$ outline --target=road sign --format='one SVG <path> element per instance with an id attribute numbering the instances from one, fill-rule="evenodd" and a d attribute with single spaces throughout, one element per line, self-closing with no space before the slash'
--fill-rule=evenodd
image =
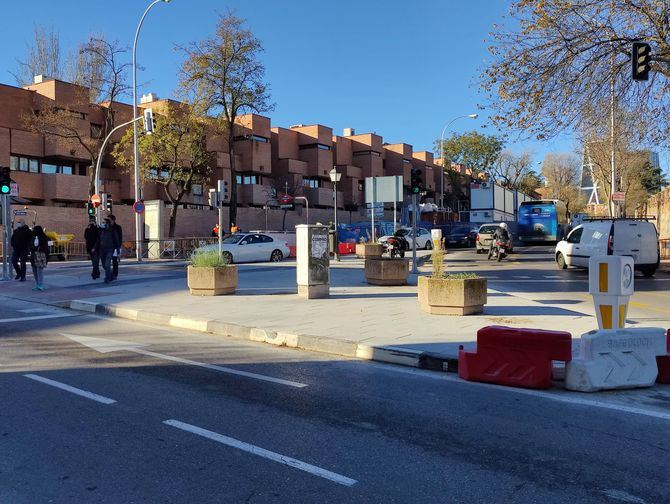
<path id="1" fill-rule="evenodd" d="M 367 208 L 367 217 L 371 217 L 374 211 L 375 218 L 382 218 L 384 214 L 384 203 L 378 202 L 373 204 L 369 203 L 366 204 Z"/>
<path id="2" fill-rule="evenodd" d="M 23 211 L 17 210 L 18 211 L 14 211 L 14 216 L 27 216 L 27 211 Z"/>
<path id="3" fill-rule="evenodd" d="M 95 194 L 90 197 L 90 201 L 97 207 L 101 205 L 102 201 L 101 195 Z"/>
<path id="4" fill-rule="evenodd" d="M 294 207 L 294 198 L 292 195 L 286 194 L 282 194 L 278 199 L 279 205 L 280 203 L 280 208 L 286 210 L 293 209 Z"/>
<path id="5" fill-rule="evenodd" d="M 134 212 L 138 214 L 142 214 L 143 213 L 145 209 L 145 205 L 143 201 L 138 201 L 134 202 L 133 207 Z"/>
<path id="6" fill-rule="evenodd" d="M 625 193 L 623 192 L 614 192 L 612 195 L 612 201 L 617 202 L 624 202 L 625 200 Z"/>
<path id="7" fill-rule="evenodd" d="M 18 197 L 19 195 L 19 187 L 18 183 L 14 182 L 11 182 L 10 185 L 10 193 L 9 195 L 13 197 Z"/>

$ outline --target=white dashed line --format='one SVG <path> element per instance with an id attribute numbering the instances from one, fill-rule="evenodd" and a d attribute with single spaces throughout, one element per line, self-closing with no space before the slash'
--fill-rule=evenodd
<path id="1" fill-rule="evenodd" d="M 33 374 L 24 374 L 23 376 L 30 379 L 64 390 L 69 392 L 107 405 L 115 403 L 117 402 L 112 399 L 90 392 L 56 381 Z"/>

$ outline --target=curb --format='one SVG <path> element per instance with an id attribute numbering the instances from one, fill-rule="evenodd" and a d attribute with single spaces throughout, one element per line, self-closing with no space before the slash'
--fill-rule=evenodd
<path id="1" fill-rule="evenodd" d="M 112 304 L 97 303 L 80 300 L 74 300 L 64 303 L 60 306 L 76 311 L 99 314 L 108 316 L 222 336 L 280 346 L 355 358 L 430 370 L 456 373 L 458 369 L 458 356 L 450 356 L 392 346 L 375 347 L 348 340 L 327 337 L 267 330 L 260 328 L 240 325 L 218 320 L 195 319 L 122 307 Z"/>

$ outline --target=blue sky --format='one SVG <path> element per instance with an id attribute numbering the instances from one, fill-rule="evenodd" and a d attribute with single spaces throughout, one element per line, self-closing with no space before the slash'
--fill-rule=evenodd
<path id="1" fill-rule="evenodd" d="M 177 81 L 177 73 L 182 56 L 173 46 L 202 38 L 213 32 L 217 13 L 233 8 L 248 24 L 266 48 L 263 57 L 276 108 L 270 115 L 274 126 L 319 123 L 332 127 L 337 135 L 346 127 L 354 127 L 358 133 L 373 131 L 382 135 L 387 143 L 405 142 L 413 145 L 415 150 L 430 150 L 445 124 L 457 116 L 479 112 L 479 120 L 462 119 L 453 124 L 452 131 L 465 131 L 487 125 L 486 112 L 477 111 L 477 105 L 486 105 L 485 97 L 477 92 L 476 78 L 487 57 L 485 40 L 492 25 L 506 13 L 508 3 L 500 0 L 339 0 L 335 2 L 308 0 L 228 0 L 174 0 L 154 7 L 145 22 L 138 47 L 138 61 L 145 69 L 138 74 L 138 81 L 149 83 L 140 92 L 154 91 L 161 97 L 172 97 Z M 4 50 L 0 54 L 0 82 L 16 84 L 10 72 L 16 69 L 16 59 L 23 57 L 35 24 L 50 26 L 58 31 L 66 51 L 93 33 L 100 33 L 130 46 L 136 25 L 149 0 L 84 1 L 80 0 L 34 0 L 29 3 L 13 2 L 3 5 L 4 26 L 0 38 Z M 508 146 L 516 151 L 531 149 L 539 162 L 546 152 L 572 151 L 575 145 L 567 134 L 563 138 L 543 143 L 530 141 L 512 143 Z M 490 125 L 482 131 L 489 133 L 507 133 L 494 130 Z"/>

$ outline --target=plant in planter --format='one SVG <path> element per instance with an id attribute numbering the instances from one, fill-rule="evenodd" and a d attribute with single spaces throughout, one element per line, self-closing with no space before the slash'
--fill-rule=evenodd
<path id="1" fill-rule="evenodd" d="M 356 257 L 364 259 L 374 257 L 381 257 L 383 250 L 383 248 L 381 244 L 375 241 L 373 242 L 365 242 L 363 237 L 360 242 L 356 244 Z"/>
<path id="2" fill-rule="evenodd" d="M 230 264 L 227 258 L 219 256 L 218 251 L 195 251 L 191 257 L 190 265 L 188 267 L 188 285 L 191 295 L 206 296 L 210 296 L 228 294 L 234 294 L 238 283 L 238 277 L 237 266 Z"/>
<path id="3" fill-rule="evenodd" d="M 487 280 L 471 273 L 465 273 L 450 275 L 445 275 L 444 260 L 444 250 L 440 246 L 435 248 L 432 254 L 433 271 L 431 276 L 421 276 L 418 280 L 418 296 L 421 309 L 427 313 L 441 315 L 466 315 L 482 313 L 487 300 Z"/>

